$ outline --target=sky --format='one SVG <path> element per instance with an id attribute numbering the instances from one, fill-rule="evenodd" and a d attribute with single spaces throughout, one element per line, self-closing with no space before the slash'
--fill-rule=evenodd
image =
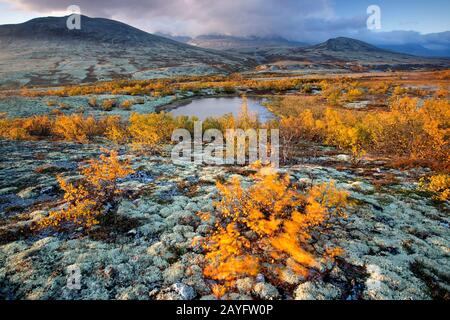
<path id="1" fill-rule="evenodd" d="M 159 32 L 177 35 L 226 34 L 238 36 L 254 35 L 261 36 L 275 35 L 298 41 L 313 42 L 322 41 L 335 36 L 347 36 L 379 42 L 393 43 L 429 41 L 430 37 L 422 37 L 426 34 L 450 31 L 450 1 L 446 0 L 317 0 L 126 0 L 0 0 L 0 24 L 20 23 L 39 16 L 63 16 L 69 14 L 66 10 L 69 5 L 79 5 L 81 13 L 89 16 L 110 18 L 124 22 L 149 32 Z M 381 9 L 380 30 L 368 30 L 366 22 L 368 17 L 367 8 L 375 4 Z M 449 36 L 438 41 L 450 42 Z"/>

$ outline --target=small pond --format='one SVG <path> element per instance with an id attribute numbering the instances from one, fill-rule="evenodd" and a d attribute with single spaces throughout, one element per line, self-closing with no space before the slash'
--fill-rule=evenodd
<path id="1" fill-rule="evenodd" d="M 183 115 L 188 116 L 195 116 L 201 120 L 204 120 L 209 117 L 219 117 L 225 114 L 230 113 L 237 117 L 241 109 L 244 100 L 240 97 L 211 97 L 209 98 L 195 99 L 183 105 L 176 106 L 169 110 L 174 116 L 179 116 Z M 252 113 L 257 114 L 260 121 L 265 122 L 275 118 L 275 115 L 269 111 L 261 104 L 266 100 L 262 98 L 252 97 L 247 97 L 248 110 Z"/>

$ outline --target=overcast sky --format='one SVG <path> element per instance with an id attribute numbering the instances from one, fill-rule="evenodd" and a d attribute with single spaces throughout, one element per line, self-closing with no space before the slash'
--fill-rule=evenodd
<path id="1" fill-rule="evenodd" d="M 79 5 L 83 14 L 94 17 L 103 17 L 119 20 L 149 32 L 162 32 L 177 35 L 223 34 L 238 35 L 279 35 L 292 40 L 315 42 L 338 36 L 350 36 L 367 39 L 382 39 L 387 42 L 407 42 L 423 34 L 450 31 L 450 0 L 444 0 L 357 0 L 353 1 L 345 0 L 107 0 L 0 0 L 0 24 L 20 23 L 35 17 L 54 15 L 61 16 L 67 14 L 66 9 L 69 5 Z M 367 6 L 375 4 L 381 8 L 381 30 L 376 32 L 367 30 L 366 24 L 367 16 Z"/>

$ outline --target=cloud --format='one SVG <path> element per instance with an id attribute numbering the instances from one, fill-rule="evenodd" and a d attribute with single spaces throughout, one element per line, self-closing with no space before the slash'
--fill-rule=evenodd
<path id="1" fill-rule="evenodd" d="M 279 35 L 292 39 L 307 41 L 317 40 L 317 38 L 328 38 L 330 34 L 337 34 L 359 30 L 365 26 L 365 16 L 342 19 L 336 17 L 330 0 L 180 0 L 106 0 L 5 0 L 23 9 L 44 13 L 65 10 L 69 5 L 76 4 L 81 8 L 83 14 L 116 19 L 151 32 L 159 31 L 168 33 L 189 35 L 194 36 L 202 34 L 259 35 Z"/>

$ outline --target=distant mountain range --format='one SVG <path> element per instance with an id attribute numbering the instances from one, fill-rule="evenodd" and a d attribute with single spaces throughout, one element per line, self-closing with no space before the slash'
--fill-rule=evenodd
<path id="1" fill-rule="evenodd" d="M 223 50 L 250 48 L 254 48 L 283 47 L 303 47 L 309 45 L 306 43 L 290 41 L 282 37 L 272 36 L 274 37 L 256 37 L 258 36 L 241 37 L 217 35 L 203 35 L 188 40 L 187 43 L 191 45 L 212 49 Z"/>
<path id="2" fill-rule="evenodd" d="M 364 42 L 348 38 L 336 38 L 317 45 L 308 45 L 303 43 L 290 41 L 279 37 L 253 37 L 203 36 L 192 39 L 184 38 L 172 39 L 148 33 L 123 23 L 107 19 L 82 16 L 81 30 L 67 30 L 66 25 L 67 17 L 55 17 L 37 18 L 21 24 L 0 26 L 0 86 L 17 88 L 22 85 L 57 85 L 115 79 L 143 79 L 181 75 L 213 74 L 268 68 L 283 70 L 290 69 L 300 72 L 309 71 L 319 72 L 325 68 L 329 68 L 344 71 L 356 64 L 370 70 L 384 68 L 395 69 L 448 67 L 450 60 L 422 58 L 393 52 Z"/>
<path id="3" fill-rule="evenodd" d="M 385 49 L 396 52 L 409 54 L 418 56 L 427 57 L 450 57 L 450 46 L 446 48 L 442 48 L 430 49 L 424 46 L 419 44 L 409 43 L 410 44 L 388 45 L 379 45 L 379 47 Z"/>
<path id="4" fill-rule="evenodd" d="M 264 49 L 276 47 L 305 47 L 313 45 L 312 43 L 301 42 L 288 40 L 279 36 L 271 36 L 267 37 L 253 36 L 242 37 L 225 35 L 201 35 L 193 38 L 186 36 L 176 36 L 160 33 L 161 36 L 185 43 L 200 47 L 219 50 L 226 50 L 235 49 L 244 50 L 242 49 L 251 50 Z M 450 57 L 450 41 L 445 42 L 438 45 L 431 43 L 431 44 L 417 43 L 389 44 L 384 41 L 379 40 L 373 44 L 380 48 L 395 52 L 425 57 Z M 448 31 L 438 34 L 433 34 L 421 36 L 423 39 L 431 40 L 427 38 L 439 37 L 450 38 Z"/>

